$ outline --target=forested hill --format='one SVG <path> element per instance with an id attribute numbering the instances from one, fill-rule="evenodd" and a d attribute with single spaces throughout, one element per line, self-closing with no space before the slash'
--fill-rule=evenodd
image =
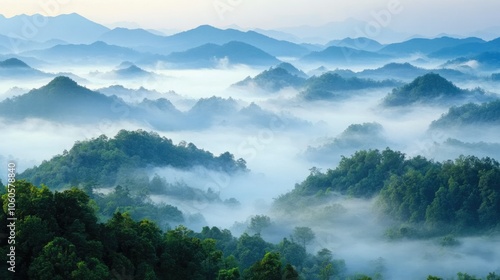
<path id="1" fill-rule="evenodd" d="M 390 80 L 377 81 L 369 79 L 364 79 L 355 77 L 345 78 L 338 74 L 329 72 L 317 77 L 313 77 L 307 80 L 304 91 L 300 92 L 302 97 L 307 100 L 329 100 L 341 98 L 345 98 L 351 96 L 348 92 L 351 91 L 372 88 L 392 87 L 397 85 L 397 82 Z"/>
<path id="2" fill-rule="evenodd" d="M 469 126 L 488 125 L 496 125 L 500 124 L 500 99 L 495 101 L 479 104 L 470 103 L 462 106 L 449 108 L 449 111 L 440 118 L 431 124 L 431 129 L 440 128 L 450 129 L 450 127 L 461 128 Z"/>
<path id="3" fill-rule="evenodd" d="M 275 207 L 282 210 L 299 209 L 301 201 L 308 197 L 326 198 L 334 192 L 338 192 L 355 197 L 368 198 L 378 196 L 378 202 L 382 210 L 397 220 L 406 223 L 423 223 L 432 229 L 439 227 L 440 230 L 463 233 L 488 230 L 500 226 L 500 166 L 498 162 L 489 158 L 480 159 L 472 156 L 460 157 L 453 161 L 448 161 L 440 163 L 431 161 L 419 156 L 407 159 L 403 153 L 387 149 L 383 151 L 374 150 L 359 151 L 350 157 L 343 157 L 337 168 L 329 170 L 324 173 L 314 167 L 306 180 L 296 186 L 294 190 L 276 199 Z"/>
<path id="4" fill-rule="evenodd" d="M 201 233 L 195 233 L 183 226 L 164 232 L 153 222 L 147 219 L 135 222 L 128 213 L 114 213 L 111 219 L 104 223 L 98 222 L 93 202 L 82 190 L 74 188 L 60 192 L 52 192 L 46 187 L 39 188 L 23 181 L 16 181 L 16 226 L 15 251 L 11 251 L 14 245 L 7 244 L 7 239 L 0 243 L 0 261 L 6 263 L 10 252 L 15 252 L 15 274 L 8 271 L 5 264 L 0 271 L 0 279 L 132 279 L 166 279 L 170 280 L 211 279 L 298 279 L 298 273 L 292 265 L 307 267 L 310 275 L 317 275 L 323 267 L 329 265 L 337 269 L 336 260 L 332 260 L 331 252 L 325 249 L 329 254 L 329 258 L 307 254 L 305 248 L 284 238 L 281 243 L 274 245 L 263 240 L 259 235 L 251 236 L 244 234 L 237 239 L 229 231 L 205 227 Z M 0 236 L 8 236 L 7 214 L 0 210 Z M 5 194 L 0 197 L 2 204 L 7 205 L 9 197 Z"/>
<path id="5" fill-rule="evenodd" d="M 0 116 L 7 118 L 23 119 L 28 118 L 41 118 L 51 120 L 79 121 L 90 120 L 115 119 L 117 114 L 110 111 L 110 108 L 114 108 L 115 99 L 93 91 L 79 85 L 68 77 L 60 76 L 55 78 L 46 85 L 38 89 L 34 89 L 27 93 L 19 96 L 8 98 L 0 103 Z"/>
<path id="6" fill-rule="evenodd" d="M 19 178 L 28 180 L 36 185 L 45 184 L 54 188 L 59 188 L 71 186 L 76 186 L 81 183 L 93 183 L 105 186 L 110 186 L 114 184 L 119 174 L 127 174 L 137 169 L 152 167 L 171 167 L 184 169 L 196 166 L 202 166 L 208 169 L 230 173 L 247 170 L 243 159 L 235 160 L 233 155 L 228 152 L 215 156 L 210 152 L 197 148 L 193 143 L 174 145 L 171 140 L 154 133 L 140 130 L 136 131 L 121 130 L 114 138 L 109 138 L 104 135 L 87 141 L 76 142 L 69 152 L 64 151 L 62 155 L 58 155 L 36 167 L 31 168 L 20 174 Z"/>
<path id="7" fill-rule="evenodd" d="M 417 103 L 433 103 L 445 101 L 462 100 L 469 98 L 476 98 L 479 100 L 484 99 L 484 92 L 479 90 L 471 91 L 462 89 L 458 87 L 438 74 L 430 73 L 422 76 L 418 77 L 410 83 L 395 89 L 385 98 L 383 102 L 385 106 L 405 106 Z"/>

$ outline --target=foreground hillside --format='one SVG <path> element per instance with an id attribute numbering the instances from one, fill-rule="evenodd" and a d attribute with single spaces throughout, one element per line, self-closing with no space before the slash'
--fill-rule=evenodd
<path id="1" fill-rule="evenodd" d="M 179 280 L 190 279 L 220 279 L 231 280 L 244 279 L 255 280 L 306 279 L 383 279 L 383 269 L 376 262 L 374 278 L 361 274 L 346 274 L 346 265 L 343 260 L 334 259 L 332 251 L 323 248 L 314 255 L 306 253 L 305 243 L 299 241 L 314 238 L 314 234 L 308 228 L 296 227 L 291 241 L 284 237 L 278 244 L 267 243 L 259 234 L 251 235 L 245 233 L 238 238 L 233 236 L 229 230 L 221 230 L 216 227 L 204 227 L 200 233 L 196 233 L 182 226 L 164 232 L 154 223 L 148 220 L 135 221 L 126 213 L 117 212 L 105 223 L 97 222 L 92 200 L 81 190 L 74 188 L 60 192 L 52 192 L 46 187 L 38 188 L 25 181 L 18 181 L 15 185 L 18 203 L 16 227 L 17 231 L 15 253 L 16 258 L 15 275 L 3 268 L 0 272 L 1 279 L 171 279 Z M 12 254 L 11 247 L 3 241 L 0 247 L 1 260 L 5 263 L 7 254 Z M 7 236 L 6 213 L 0 211 L 0 234 Z M 478 279 L 473 276 L 458 272 L 458 279 Z M 486 279 L 491 280 L 500 279 L 495 273 L 489 273 Z M 3 205 L 7 205 L 8 197 L 5 193 L 2 197 Z M 442 279 L 430 275 L 427 279 Z M 259 221 L 259 215 L 252 220 Z"/>

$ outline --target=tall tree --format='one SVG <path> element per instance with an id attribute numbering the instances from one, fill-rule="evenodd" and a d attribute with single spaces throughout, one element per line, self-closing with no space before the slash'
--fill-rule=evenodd
<path id="1" fill-rule="evenodd" d="M 309 244 L 315 239 L 315 235 L 311 228 L 307 227 L 295 227 L 293 233 L 293 239 L 295 240 L 305 248 L 307 244 Z"/>
<path id="2" fill-rule="evenodd" d="M 261 235 L 262 230 L 270 226 L 271 224 L 271 222 L 270 217 L 269 217 L 265 215 L 256 215 L 251 218 L 250 224 L 248 228 L 250 232 Z"/>

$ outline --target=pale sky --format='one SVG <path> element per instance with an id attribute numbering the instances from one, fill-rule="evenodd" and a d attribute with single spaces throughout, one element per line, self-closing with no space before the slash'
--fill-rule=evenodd
<path id="1" fill-rule="evenodd" d="M 293 0 L 129 0 L 0 0 L 2 6 L 0 13 L 8 17 L 19 14 L 32 14 L 37 13 L 52 16 L 62 13 L 78 13 L 94 21 L 104 24 L 119 22 L 134 22 L 143 28 L 160 29 L 190 29 L 202 24 L 208 24 L 220 27 L 226 27 L 234 24 L 244 28 L 258 28 L 269 29 L 292 26 L 309 25 L 317 26 L 334 21 L 341 21 L 347 18 L 355 18 L 368 21 L 373 20 L 375 14 L 388 9 L 388 5 L 396 3 L 402 9 L 399 13 L 391 15 L 388 27 L 397 31 L 424 34 L 451 33 L 461 34 L 500 25 L 500 0 L 479 0 L 475 1 L 455 0 Z"/>

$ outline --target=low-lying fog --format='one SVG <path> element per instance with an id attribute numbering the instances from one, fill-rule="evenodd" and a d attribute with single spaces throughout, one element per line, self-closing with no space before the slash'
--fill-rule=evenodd
<path id="1" fill-rule="evenodd" d="M 295 221 L 293 226 L 281 221 L 269 210 L 274 198 L 289 191 L 308 176 L 310 167 L 316 166 L 324 170 L 335 167 L 340 157 L 317 160 L 306 157 L 307 147 L 320 147 L 338 136 L 352 124 L 377 123 L 382 126 L 384 143 L 372 143 L 369 136 L 366 144 L 375 148 L 387 144 L 391 149 L 400 150 L 411 156 L 420 155 L 439 160 L 452 159 L 461 153 L 460 149 L 448 149 L 443 157 L 436 145 L 444 143 L 450 136 L 442 132 L 428 132 L 429 124 L 448 111 L 448 107 L 430 106 L 415 106 L 399 109 L 385 109 L 379 105 L 391 88 L 351 92 L 352 97 L 342 100 L 309 102 L 296 97 L 300 93 L 294 89 L 285 89 L 277 93 L 254 92 L 229 87 L 249 76 L 255 76 L 263 70 L 243 66 L 217 69 L 179 70 L 143 68 L 162 76 L 153 80 L 141 81 L 91 78 L 91 71 L 110 72 L 114 67 L 104 67 L 100 69 L 81 68 L 63 69 L 53 66 L 42 70 L 48 72 L 72 72 L 88 82 L 81 84 L 91 89 L 96 89 L 116 85 L 134 89 L 142 87 L 164 93 L 173 91 L 181 97 L 172 103 L 187 111 L 183 98 L 194 100 L 215 96 L 234 99 L 243 104 L 254 102 L 261 107 L 276 113 L 284 113 L 309 122 L 309 127 L 297 127 L 285 122 L 270 122 L 269 126 L 226 126 L 222 124 L 200 130 L 157 131 L 177 144 L 184 140 L 216 155 L 228 151 L 246 160 L 250 173 L 233 177 L 204 171 L 179 171 L 166 168 L 151 171 L 173 181 L 182 181 L 193 187 L 204 189 L 210 187 L 220 194 L 221 199 L 236 198 L 242 206 L 229 210 L 222 204 L 184 205 L 180 202 L 167 201 L 161 196 L 151 197 L 155 201 L 171 203 L 189 214 L 202 213 L 207 225 L 233 229 L 235 234 L 240 233 L 234 222 L 247 222 L 251 215 L 268 214 L 272 221 L 283 229 L 263 237 L 276 242 L 290 235 L 294 226 L 310 226 L 317 233 L 316 241 L 307 248 L 312 254 L 324 247 L 330 249 L 336 258 L 345 259 L 348 271 L 372 273 L 375 266 L 384 268 L 382 272 L 386 279 L 422 279 L 431 274 L 449 278 L 460 271 L 483 276 L 487 272 L 500 270 L 500 240 L 496 237 L 480 237 L 460 238 L 461 245 L 454 247 L 442 247 L 435 240 L 417 241 L 388 241 L 384 237 L 384 222 L 373 209 L 374 202 L 340 197 L 337 202 L 347 210 L 330 224 L 316 224 L 307 219 Z M 141 128 L 149 131 L 153 128 L 126 122 L 97 124 L 81 126 L 32 119 L 0 122 L 0 164 L 5 167 L 8 160 L 16 160 L 18 173 L 71 148 L 75 142 L 93 138 L 103 134 L 112 137 L 121 129 L 135 130 Z M 25 89 L 38 88 L 51 80 L 43 79 L 32 83 L 11 81 L 0 84 L 0 99 L 9 98 L 9 89 L 15 86 Z M 493 131 L 490 135 L 476 135 L 482 142 L 499 143 L 499 134 Z M 335 155 L 349 156 L 357 147 L 334 151 Z M 5 182 L 6 172 L 0 172 L 0 178 Z M 193 225 L 198 231 L 202 225 Z M 485 88 L 493 90 L 489 83 Z"/>

